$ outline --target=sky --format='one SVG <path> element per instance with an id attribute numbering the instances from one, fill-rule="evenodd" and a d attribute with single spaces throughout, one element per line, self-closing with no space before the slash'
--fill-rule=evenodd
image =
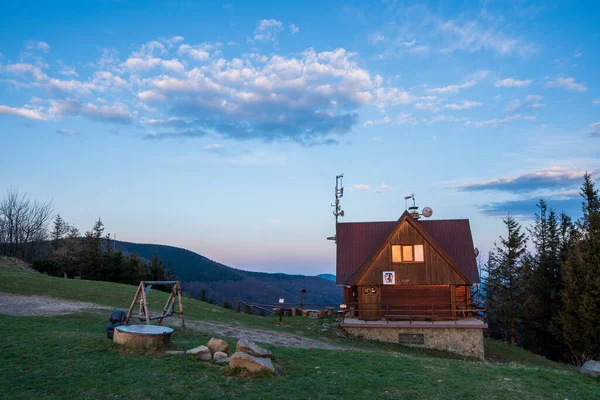
<path id="1" fill-rule="evenodd" d="M 107 232 L 121 240 L 172 245 L 186 248 L 233 267 L 260 271 L 311 274 L 335 272 L 335 244 L 325 239 L 335 232 L 332 203 L 336 175 L 344 173 L 343 221 L 397 220 L 405 208 L 404 196 L 414 193 L 419 207 L 432 206 L 434 219 L 469 218 L 476 247 L 487 253 L 503 230 L 502 217 L 510 214 L 529 224 L 541 196 L 553 207 L 578 218 L 581 201 L 578 191 L 584 173 L 600 174 L 600 84 L 597 71 L 600 58 L 600 2 L 539 1 L 455 1 L 421 2 L 381 1 L 280 2 L 108 1 L 3 2 L 0 11 L 0 193 L 14 188 L 40 201 L 52 200 L 55 212 L 84 232 L 101 216 Z"/>

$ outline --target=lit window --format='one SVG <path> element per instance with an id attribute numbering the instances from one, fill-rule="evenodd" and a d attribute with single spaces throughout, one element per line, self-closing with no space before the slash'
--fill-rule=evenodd
<path id="1" fill-rule="evenodd" d="M 394 263 L 398 263 L 402 262 L 401 251 L 401 246 L 396 245 L 392 245 L 392 262 Z"/>
<path id="2" fill-rule="evenodd" d="M 421 243 L 417 245 L 391 245 L 392 257 L 392 263 L 405 263 L 420 262 L 424 262 L 424 247 Z"/>
<path id="3" fill-rule="evenodd" d="M 413 246 L 402 246 L 402 258 L 403 262 L 409 262 L 413 261 Z"/>
<path id="4" fill-rule="evenodd" d="M 424 252 L 423 245 L 414 245 L 414 261 L 417 262 L 424 262 Z"/>

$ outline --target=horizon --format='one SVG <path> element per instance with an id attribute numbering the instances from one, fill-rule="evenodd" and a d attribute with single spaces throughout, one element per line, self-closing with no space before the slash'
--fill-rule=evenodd
<path id="1" fill-rule="evenodd" d="M 600 45 L 596 19 L 600 3 L 576 7 L 565 1 L 547 2 L 521 1 L 518 5 L 483 2 L 376 2 L 290 3 L 283 7 L 278 3 L 141 1 L 56 6 L 54 2 L 39 2 L 27 9 L 16 3 L 3 5 L 0 22 L 11 35 L 0 36 L 0 134 L 6 151 L 0 161 L 0 193 L 13 188 L 39 201 L 52 199 L 54 210 L 84 233 L 100 216 L 107 230 L 120 241 L 166 245 L 184 248 L 231 267 L 251 271 L 309 275 L 335 273 L 335 245 L 325 238 L 334 234 L 333 195 L 336 174 L 344 173 L 343 222 L 398 220 L 404 209 L 404 196 L 415 193 L 418 207 L 432 206 L 434 219 L 469 218 L 475 246 L 486 254 L 504 232 L 502 218 L 510 213 L 526 224 L 534 217 L 536 201 L 543 196 L 550 206 L 576 219 L 581 215 L 578 191 L 587 170 L 597 183 L 600 166 L 600 91 L 596 74 Z"/>

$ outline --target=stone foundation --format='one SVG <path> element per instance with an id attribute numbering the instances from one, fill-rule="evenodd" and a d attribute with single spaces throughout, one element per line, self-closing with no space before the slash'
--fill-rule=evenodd
<path id="1" fill-rule="evenodd" d="M 364 327 L 341 326 L 350 334 L 362 338 L 372 340 L 376 340 L 393 343 L 400 343 L 400 338 L 402 334 L 404 341 L 413 339 L 414 342 L 419 342 L 422 335 L 423 344 L 417 344 L 401 343 L 409 346 L 443 350 L 469 357 L 484 360 L 484 353 L 483 330 L 480 328 L 416 328 L 394 327 L 378 327 L 374 326 Z"/>

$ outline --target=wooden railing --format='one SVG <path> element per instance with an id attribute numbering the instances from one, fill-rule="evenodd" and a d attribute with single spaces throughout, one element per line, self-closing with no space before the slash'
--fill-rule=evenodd
<path id="1" fill-rule="evenodd" d="M 454 304 L 454 306 L 450 303 L 405 303 L 401 304 L 371 303 L 359 302 L 347 304 L 347 308 L 344 317 L 357 317 L 362 320 L 408 321 L 412 323 L 414 321 L 455 321 L 467 318 L 474 318 L 481 319 L 485 317 L 486 310 L 481 302 L 473 301 Z"/>

